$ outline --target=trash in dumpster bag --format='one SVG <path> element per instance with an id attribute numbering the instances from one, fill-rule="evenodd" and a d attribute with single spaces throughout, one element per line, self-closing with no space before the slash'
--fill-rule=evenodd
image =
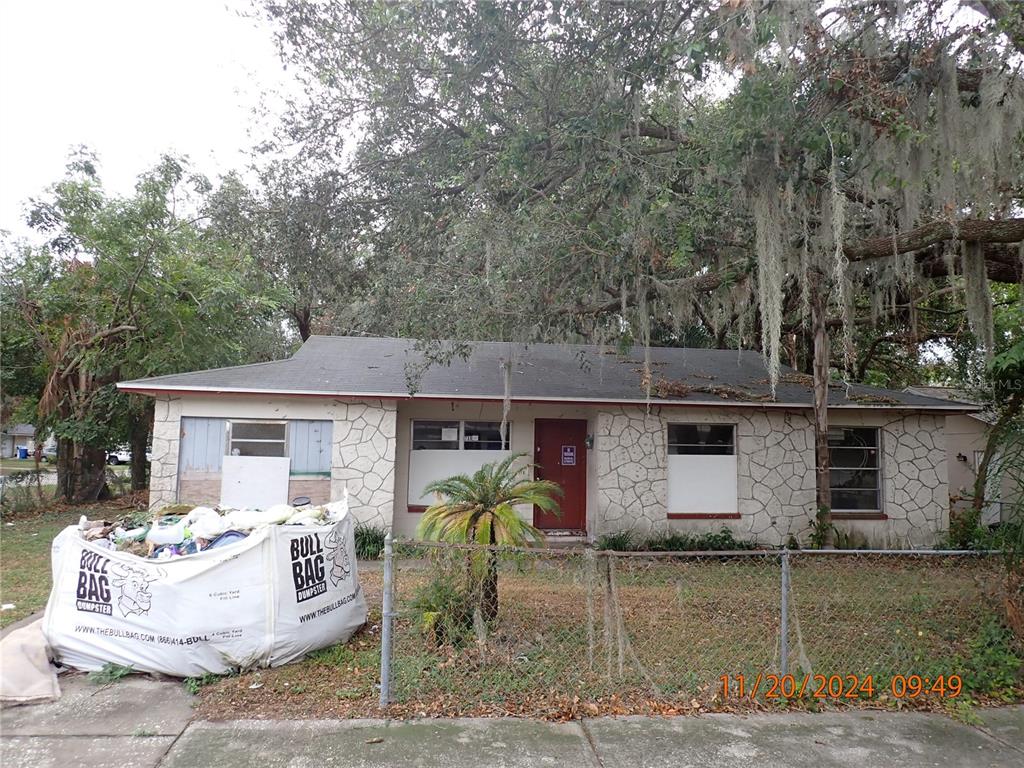
<path id="1" fill-rule="evenodd" d="M 83 670 L 97 670 L 110 661 L 140 671 L 186 677 L 283 664 L 299 658 L 311 651 L 348 640 L 367 618 L 366 603 L 359 584 L 354 546 L 354 526 L 345 504 L 337 502 L 325 525 L 261 525 L 246 536 L 235 529 L 224 545 L 210 546 L 194 554 L 163 559 L 144 558 L 112 548 L 112 539 L 88 540 L 79 526 L 68 527 L 55 538 L 52 547 L 53 586 L 44 618 L 44 633 L 57 661 Z"/>
<path id="2" fill-rule="evenodd" d="M 158 513 L 154 519 L 144 523 L 137 514 L 132 514 L 119 521 L 89 520 L 83 515 L 79 522 L 79 527 L 85 539 L 96 542 L 99 546 L 162 559 L 194 554 L 209 546 L 227 531 L 243 537 L 254 529 L 269 525 L 305 525 L 318 526 L 336 522 L 348 514 L 348 492 L 346 487 L 342 500 L 322 505 L 310 506 L 306 497 L 299 498 L 307 503 L 299 507 L 277 504 L 265 510 L 195 507 L 185 515 Z"/>

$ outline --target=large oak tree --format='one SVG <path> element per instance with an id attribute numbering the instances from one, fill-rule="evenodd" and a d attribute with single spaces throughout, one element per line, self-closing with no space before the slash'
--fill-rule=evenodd
<path id="1" fill-rule="evenodd" d="M 650 341 L 655 328 L 700 328 L 715 344 L 761 347 L 773 382 L 785 357 L 815 374 L 820 523 L 827 539 L 829 521 L 827 417 L 822 398 L 830 377 L 869 378 L 883 343 L 864 338 L 866 324 L 916 350 L 948 335 L 940 311 L 962 319 L 955 331 L 989 358 L 994 353 L 991 284 L 1021 281 L 1023 88 L 1021 4 L 940 0 L 816 2 L 646 0 L 631 3 L 533 0 L 465 3 L 308 2 L 304 0 L 267 0 L 283 56 L 304 77 L 308 98 L 288 115 L 282 137 L 301 146 L 311 161 L 342 171 L 350 199 L 368 212 L 368 236 L 384 267 L 372 288 L 380 330 L 431 337 Z"/>

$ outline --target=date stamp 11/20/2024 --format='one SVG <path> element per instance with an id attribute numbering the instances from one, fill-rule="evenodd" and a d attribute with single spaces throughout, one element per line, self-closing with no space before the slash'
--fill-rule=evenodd
<path id="1" fill-rule="evenodd" d="M 876 685 L 872 675 L 797 675 L 759 674 L 755 677 L 739 674 L 735 675 L 723 675 L 720 679 L 722 699 L 756 698 L 760 696 L 767 700 L 786 699 L 816 699 L 849 700 L 870 699 L 885 693 L 897 699 L 917 699 L 927 697 L 950 699 L 960 696 L 963 691 L 963 679 L 957 674 L 932 676 L 910 675 L 894 675 L 885 686 Z"/>

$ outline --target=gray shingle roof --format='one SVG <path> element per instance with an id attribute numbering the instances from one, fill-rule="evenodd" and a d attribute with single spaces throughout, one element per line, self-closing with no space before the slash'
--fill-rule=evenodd
<path id="1" fill-rule="evenodd" d="M 905 391 L 912 394 L 925 396 L 946 401 L 950 401 L 956 404 L 969 404 L 977 406 L 975 410 L 970 416 L 987 424 L 995 424 L 997 420 L 997 414 L 990 410 L 986 410 L 985 406 L 981 403 L 964 388 L 938 385 L 916 385 L 907 387 Z"/>
<path id="2" fill-rule="evenodd" d="M 7 435 L 32 437 L 35 433 L 35 427 L 30 424 L 15 424 L 3 427 L 2 432 Z"/>
<path id="3" fill-rule="evenodd" d="M 448 364 L 433 363 L 416 375 L 427 359 L 409 339 L 313 336 L 291 358 L 273 362 L 163 376 L 120 383 L 122 389 L 147 392 L 233 392 L 409 398 L 411 381 L 415 397 L 453 399 L 502 399 L 504 391 L 503 362 L 511 356 L 510 392 L 515 401 L 646 402 L 643 381 L 643 348 L 634 348 L 625 356 L 606 346 L 467 342 L 468 357 L 455 356 Z M 653 402 L 765 405 L 812 406 L 810 378 L 784 367 L 774 401 L 771 397 L 767 373 L 760 354 L 752 351 L 666 348 L 650 348 Z M 856 385 L 830 387 L 829 401 L 832 406 L 972 410 L 976 407 L 911 393 Z"/>

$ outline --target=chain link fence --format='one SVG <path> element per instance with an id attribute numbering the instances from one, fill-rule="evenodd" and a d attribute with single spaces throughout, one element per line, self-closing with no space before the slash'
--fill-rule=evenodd
<path id="1" fill-rule="evenodd" d="M 385 627 L 390 616 L 390 637 L 381 654 L 390 667 L 382 678 L 382 700 L 416 711 L 448 714 L 505 713 L 540 715 L 572 711 L 667 711 L 768 701 L 773 698 L 905 698 L 932 693 L 936 680 L 957 676 L 962 692 L 984 695 L 1019 685 L 1019 646 L 1007 618 L 1007 571 L 1001 557 L 980 553 L 775 551 L 700 553 L 625 553 L 585 549 L 551 550 L 415 544 L 400 546 L 384 565 L 391 578 L 391 606 L 385 606 Z"/>

